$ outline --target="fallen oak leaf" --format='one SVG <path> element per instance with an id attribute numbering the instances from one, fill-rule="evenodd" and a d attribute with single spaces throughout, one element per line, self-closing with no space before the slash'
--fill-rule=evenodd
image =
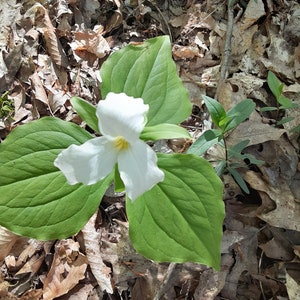
<path id="1" fill-rule="evenodd" d="M 43 300 L 50 300 L 65 294 L 74 287 L 75 287 L 80 280 L 85 278 L 85 273 L 87 266 L 87 258 L 83 254 L 79 252 L 79 244 L 70 239 L 65 240 L 61 240 L 55 247 L 55 252 L 54 257 L 49 273 L 48 273 L 44 283 L 43 294 Z"/>
<path id="2" fill-rule="evenodd" d="M 85 246 L 87 259 L 93 274 L 97 281 L 101 290 L 103 291 L 105 290 L 109 293 L 113 294 L 113 287 L 111 281 L 111 277 L 110 275 L 112 271 L 109 267 L 107 267 L 103 261 L 102 256 L 100 250 L 100 245 L 101 233 L 96 231 L 95 224 L 97 215 L 97 211 L 90 219 L 87 223 L 82 230 L 84 243 Z"/>

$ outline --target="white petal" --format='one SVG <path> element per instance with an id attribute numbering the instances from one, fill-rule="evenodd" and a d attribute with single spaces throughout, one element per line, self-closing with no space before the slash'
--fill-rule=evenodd
<path id="1" fill-rule="evenodd" d="M 150 146 L 140 140 L 138 140 L 128 148 L 128 150 L 120 151 L 118 159 L 118 166 L 120 173 L 121 178 L 124 183 L 126 192 L 129 198 L 133 201 L 139 196 L 145 192 L 149 190 L 155 185 L 160 182 L 164 180 L 164 174 L 157 166 L 157 157 L 155 153 Z"/>
<path id="2" fill-rule="evenodd" d="M 117 161 L 117 152 L 113 144 L 104 137 L 100 137 L 89 140 L 80 146 L 76 145 L 72 145 L 62 151 L 54 161 L 54 165 L 61 170 L 67 179 L 68 183 L 72 185 L 80 182 L 89 185 L 94 184 L 108 175 L 113 169 Z"/>
<path id="3" fill-rule="evenodd" d="M 97 106 L 97 110 L 96 112 L 99 122 L 99 128 L 101 133 L 105 136 L 115 137 L 119 136 L 123 136 L 127 141 L 132 142 L 138 139 L 140 134 L 143 129 L 146 122 L 146 114 L 149 110 L 149 106 L 143 103 L 143 99 L 130 97 L 123 93 L 118 94 L 112 93 L 108 93 L 105 100 L 100 101 Z"/>

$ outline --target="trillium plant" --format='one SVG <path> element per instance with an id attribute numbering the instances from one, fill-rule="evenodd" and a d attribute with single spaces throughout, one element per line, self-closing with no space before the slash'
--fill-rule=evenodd
<path id="1" fill-rule="evenodd" d="M 199 156 L 192 154 L 176 154 L 156 153 L 148 143 L 163 139 L 181 138 L 190 139 L 189 133 L 178 124 L 185 120 L 191 113 L 191 104 L 188 97 L 188 93 L 176 73 L 176 67 L 172 59 L 170 41 L 166 35 L 148 40 L 140 44 L 129 45 L 111 55 L 102 66 L 100 72 L 102 80 L 101 87 L 102 100 L 95 106 L 78 97 L 72 97 L 70 101 L 75 111 L 95 133 L 92 134 L 74 123 L 63 121 L 54 117 L 45 117 L 24 125 L 17 126 L 0 145 L 0 224 L 17 234 L 42 240 L 62 239 L 77 233 L 97 209 L 107 189 L 114 183 L 115 191 L 126 191 L 126 212 L 129 223 L 129 234 L 134 247 L 141 254 L 150 259 L 160 262 L 197 262 L 219 269 L 220 265 L 220 249 L 224 211 L 222 199 L 222 183 L 209 163 Z"/>

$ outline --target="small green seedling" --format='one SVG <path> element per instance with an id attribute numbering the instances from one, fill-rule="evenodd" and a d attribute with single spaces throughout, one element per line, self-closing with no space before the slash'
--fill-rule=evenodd
<path id="1" fill-rule="evenodd" d="M 187 152 L 199 155 L 203 155 L 209 148 L 218 143 L 225 151 L 225 157 L 219 161 L 215 169 L 218 175 L 220 176 L 224 173 L 229 172 L 231 175 L 243 190 L 244 192 L 249 193 L 249 190 L 245 182 L 236 169 L 238 168 L 245 167 L 244 161 L 247 159 L 251 164 L 261 164 L 264 162 L 254 158 L 252 155 L 242 153 L 243 149 L 248 145 L 249 140 L 242 141 L 232 147 L 228 147 L 226 140 L 230 131 L 235 128 L 241 123 L 248 118 L 255 108 L 255 103 L 250 99 L 246 99 L 242 101 L 228 111 L 226 112 L 222 105 L 217 101 L 207 96 L 203 95 L 203 99 L 210 114 L 213 122 L 217 129 L 211 129 L 204 132 L 192 145 Z"/>
<path id="2" fill-rule="evenodd" d="M 294 103 L 289 99 L 282 94 L 284 85 L 276 76 L 273 72 L 269 71 L 268 73 L 267 82 L 269 87 L 277 102 L 277 107 L 265 107 L 261 108 L 261 112 L 272 111 L 277 111 L 276 118 L 276 125 L 279 125 L 278 126 L 291 121 L 295 118 L 292 117 L 284 117 L 279 120 L 278 121 L 279 117 L 280 110 L 286 110 L 296 108 L 300 106 Z"/>

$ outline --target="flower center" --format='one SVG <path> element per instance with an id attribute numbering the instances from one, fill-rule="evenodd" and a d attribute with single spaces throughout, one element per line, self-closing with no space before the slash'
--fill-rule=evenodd
<path id="1" fill-rule="evenodd" d="M 119 136 L 117 136 L 114 141 L 114 145 L 119 151 L 124 150 L 126 150 L 128 148 L 129 144 L 124 138 L 125 137 Z"/>

